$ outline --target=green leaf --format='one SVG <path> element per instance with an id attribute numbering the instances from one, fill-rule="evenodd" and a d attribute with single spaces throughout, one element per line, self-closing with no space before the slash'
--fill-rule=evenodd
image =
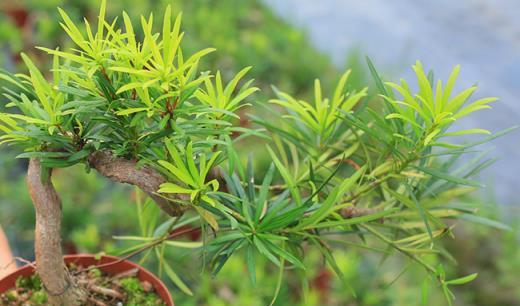
<path id="1" fill-rule="evenodd" d="M 172 40 L 171 33 L 171 5 L 167 5 L 165 11 L 163 21 L 163 30 L 162 34 L 163 50 L 163 57 L 166 61 L 166 64 L 169 65 L 171 64 L 171 60 L 173 60 L 173 56 L 170 57 L 170 54 L 175 50 L 172 50 L 171 45 L 171 38 Z"/>
<path id="2" fill-rule="evenodd" d="M 172 174 L 180 181 L 184 183 L 188 184 L 192 186 L 197 186 L 197 185 L 193 179 L 190 174 L 186 169 L 182 169 L 182 170 L 176 167 L 172 164 L 166 161 L 160 160 L 159 159 L 158 164 L 165 168 Z"/>
<path id="3" fill-rule="evenodd" d="M 427 278 L 425 278 L 421 287 L 422 290 L 421 295 L 421 306 L 429 306 L 428 302 L 429 296 L 429 282 Z"/>
<path id="4" fill-rule="evenodd" d="M 281 214 L 275 216 L 274 210 L 270 211 L 268 215 L 263 219 L 259 228 L 263 231 L 271 231 L 277 229 L 281 229 L 286 227 L 302 218 L 303 214 L 308 210 L 308 206 L 302 205 L 289 210 Z"/>
<path id="5" fill-rule="evenodd" d="M 171 241 L 165 241 L 164 243 L 169 246 L 175 247 L 176 248 L 195 249 L 203 247 L 203 243 L 201 242 L 197 242 L 177 241 L 173 241 L 169 240 Z"/>
<path id="6" fill-rule="evenodd" d="M 12 76 L 9 72 L 5 72 L 4 70 L 0 70 L 0 80 L 3 80 L 8 82 L 16 86 L 21 89 L 21 90 L 26 92 L 28 91 L 26 87 L 22 85 L 24 84 L 18 80 L 18 78 Z"/>
<path id="7" fill-rule="evenodd" d="M 427 107 L 430 111 L 433 118 L 435 115 L 435 108 L 433 98 L 432 86 L 426 75 L 425 75 L 423 67 L 421 62 L 417 61 L 415 65 L 412 67 L 416 74 L 420 90 L 421 96 L 417 96 L 423 99 Z"/>
<path id="8" fill-rule="evenodd" d="M 60 8 L 58 8 L 58 10 L 65 24 L 61 23 L 60 23 L 62 27 L 72 40 L 82 49 L 88 52 L 88 53 L 93 51 L 92 50 L 89 46 L 87 42 L 81 33 L 81 31 L 77 28 L 75 24 L 70 18 L 66 12 Z"/>
<path id="9" fill-rule="evenodd" d="M 187 144 L 186 151 L 186 161 L 190 175 L 196 183 L 197 184 L 196 186 L 202 187 L 204 184 L 204 178 L 199 175 L 199 171 L 196 166 L 195 163 L 195 159 L 194 161 L 195 156 L 193 153 L 193 144 L 194 143 L 190 142 Z"/>
<path id="10" fill-rule="evenodd" d="M 130 108 L 118 111 L 116 114 L 121 116 L 126 115 L 132 114 L 138 112 L 146 111 L 149 109 L 146 107 L 142 107 L 140 108 Z"/>
<path id="11" fill-rule="evenodd" d="M 390 96 L 380 76 L 372 62 L 368 56 L 367 55 L 366 60 L 367 64 L 369 68 L 369 70 L 375 82 L 377 88 L 380 93 L 386 96 Z"/>
<path id="12" fill-rule="evenodd" d="M 329 194 L 325 200 L 318 209 L 313 212 L 309 217 L 302 220 L 295 229 L 304 229 L 311 228 L 322 220 L 328 217 L 333 211 L 333 207 L 338 201 L 358 180 L 365 171 L 366 169 L 366 164 L 348 178 L 344 180 L 341 184 L 335 187 Z"/>
<path id="13" fill-rule="evenodd" d="M 332 221 L 327 221 L 315 224 L 315 225 L 305 227 L 311 229 L 331 228 L 337 226 L 350 226 L 362 224 L 367 223 L 373 221 L 379 220 L 384 217 L 393 214 L 399 210 L 396 208 L 391 208 L 382 211 L 367 215 L 347 219 Z"/>
<path id="14" fill-rule="evenodd" d="M 477 278 L 478 274 L 479 273 L 474 273 L 463 277 L 451 280 L 444 282 L 448 285 L 462 285 L 470 282 Z"/>
<path id="15" fill-rule="evenodd" d="M 255 193 L 254 169 L 253 162 L 253 156 L 251 153 L 248 157 L 246 172 L 247 178 L 247 199 L 248 199 L 250 203 L 254 202 L 256 196 Z"/>
<path id="16" fill-rule="evenodd" d="M 419 214 L 424 223 L 431 242 L 433 245 L 433 237 L 432 230 L 429 223 L 427 213 L 420 202 L 418 200 L 414 192 L 414 189 L 407 183 L 405 186 L 407 191 L 410 196 L 411 200 L 415 203 L 415 206 L 419 212 Z"/>
<path id="17" fill-rule="evenodd" d="M 70 155 L 70 157 L 68 159 L 69 162 L 75 162 L 83 159 L 89 156 L 90 152 L 89 150 L 82 150 Z"/>
<path id="18" fill-rule="evenodd" d="M 50 86 L 43 76 L 39 70 L 25 53 L 21 53 L 22 58 L 29 70 L 31 77 L 32 84 L 40 102 L 43 106 L 45 110 L 51 118 L 54 116 L 54 111 L 51 103 L 48 98 L 48 94 L 50 90 Z"/>
<path id="19" fill-rule="evenodd" d="M 441 129 L 437 128 L 426 136 L 424 140 L 424 145 L 427 146 L 441 131 Z"/>
<path id="20" fill-rule="evenodd" d="M 249 66 L 244 68 L 234 76 L 234 77 L 227 85 L 224 90 L 224 96 L 229 100 L 238 83 L 242 78 L 252 67 L 253 66 Z"/>
<path id="21" fill-rule="evenodd" d="M 16 158 L 60 158 L 69 157 L 71 153 L 63 152 L 26 152 L 16 156 Z"/>
<path id="22" fill-rule="evenodd" d="M 301 204 L 301 197 L 295 180 L 289 172 L 287 168 L 283 165 L 274 152 L 268 145 L 267 149 L 271 157 L 279 172 L 280 173 L 287 184 L 293 198 L 298 206 L 302 205 Z"/>
<path id="23" fill-rule="evenodd" d="M 97 40 L 101 40 L 104 36 L 104 30 L 105 24 L 104 26 L 105 21 L 106 9 L 106 0 L 101 0 L 100 9 L 100 11 L 98 17 L 97 37 Z"/>
<path id="24" fill-rule="evenodd" d="M 430 175 L 435 178 L 445 180 L 456 184 L 469 186 L 480 187 L 484 187 L 481 183 L 474 181 L 458 177 L 445 173 L 433 168 L 429 168 L 418 166 L 412 166 L 415 168 L 425 173 Z"/>
<path id="25" fill-rule="evenodd" d="M 442 105 L 443 105 L 442 109 L 444 110 L 444 108 L 447 104 L 449 100 L 456 81 L 458 77 L 458 75 L 460 71 L 460 65 L 456 65 L 453 69 L 449 77 L 443 94 L 442 101 Z"/>
<path id="26" fill-rule="evenodd" d="M 46 125 L 50 124 L 50 122 L 40 119 L 26 116 L 17 114 L 9 114 L 8 116 L 11 118 L 13 118 L 25 121 L 27 123 L 31 124 Z"/>
<path id="27" fill-rule="evenodd" d="M 131 241 L 143 241 L 148 242 L 153 241 L 157 238 L 152 237 L 148 237 L 132 236 L 113 236 L 112 238 L 116 240 Z"/>
<path id="28" fill-rule="evenodd" d="M 246 250 L 246 261 L 249 274 L 252 284 L 255 285 L 256 283 L 256 273 L 255 254 L 254 247 L 251 245 L 249 245 Z"/>
<path id="29" fill-rule="evenodd" d="M 193 297 L 193 293 L 190 289 L 174 271 L 170 266 L 163 258 L 159 252 L 158 249 L 155 249 L 159 260 L 160 260 L 166 274 L 175 285 L 182 291 L 186 294 Z"/>
<path id="30" fill-rule="evenodd" d="M 193 206 L 203 219 L 216 231 L 220 230 L 219 229 L 219 226 L 217 221 L 214 215 L 210 212 L 198 206 Z"/>
<path id="31" fill-rule="evenodd" d="M 277 279 L 277 283 L 274 295 L 269 305 L 269 306 L 273 306 L 277 299 L 279 295 L 283 279 L 284 272 L 285 268 L 284 266 L 284 262 L 283 257 L 279 266 L 279 271 Z"/>
<path id="32" fill-rule="evenodd" d="M 516 125 L 509 128 L 507 128 L 496 133 L 490 136 L 475 142 L 473 142 L 464 146 L 464 148 L 469 148 L 485 143 L 514 131 L 520 128 L 520 125 Z"/>
<path id="33" fill-rule="evenodd" d="M 454 113 L 458 111 L 464 104 L 469 98 L 477 89 L 477 87 L 473 86 L 461 92 L 450 101 L 449 102 L 447 106 L 446 111 Z"/>
<path id="34" fill-rule="evenodd" d="M 282 266 L 280 260 L 278 260 L 266 246 L 263 241 L 259 238 L 255 236 L 253 236 L 253 242 L 256 247 L 257 247 L 258 251 L 272 262 L 279 267 Z"/>
<path id="35" fill-rule="evenodd" d="M 159 189 L 158 192 L 161 193 L 181 194 L 190 194 L 195 191 L 194 190 L 185 188 L 175 184 L 171 183 L 165 183 L 161 184 Z"/>
<path id="36" fill-rule="evenodd" d="M 513 229 L 509 226 L 500 222 L 483 217 L 470 214 L 463 214 L 459 216 L 459 218 L 467 221 L 480 224 L 499 229 L 508 231 L 512 231 Z"/>
<path id="37" fill-rule="evenodd" d="M 305 270 L 305 266 L 303 264 L 298 258 L 287 251 L 282 247 L 277 246 L 276 244 L 272 243 L 268 240 L 266 240 L 264 244 L 268 245 L 271 250 L 282 258 L 293 264 L 297 267 L 301 269 Z"/>
<path id="38" fill-rule="evenodd" d="M 268 203 L 267 202 L 267 197 L 269 193 L 269 188 L 273 178 L 274 174 L 275 167 L 273 163 L 271 163 L 267 172 L 264 177 L 261 188 L 260 189 L 259 194 L 256 201 L 255 220 L 257 222 L 258 222 L 267 208 Z"/>
<path id="39" fill-rule="evenodd" d="M 458 136 L 474 134 L 491 134 L 491 132 L 487 130 L 483 129 L 466 129 L 468 130 L 463 130 L 452 132 L 445 133 L 440 137 Z"/>

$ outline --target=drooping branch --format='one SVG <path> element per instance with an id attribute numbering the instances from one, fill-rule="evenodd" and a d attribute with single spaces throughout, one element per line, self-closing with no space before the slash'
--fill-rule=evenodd
<path id="1" fill-rule="evenodd" d="M 111 153 L 107 151 L 96 151 L 89 156 L 88 161 L 91 167 L 95 169 L 102 175 L 116 182 L 130 184 L 138 187 L 149 195 L 164 212 L 171 216 L 177 216 L 181 215 L 187 210 L 188 206 L 182 206 L 156 194 L 161 184 L 165 183 L 166 179 L 156 170 L 147 166 L 143 166 L 137 169 L 137 161 L 116 157 Z M 179 200 L 189 200 L 189 198 L 185 198 L 181 195 L 178 195 Z"/>
<path id="2" fill-rule="evenodd" d="M 86 294 L 73 283 L 63 262 L 61 244 L 61 201 L 49 177 L 45 182 L 42 179 L 42 170 L 38 158 L 32 158 L 29 163 L 27 179 L 28 188 L 35 210 L 36 216 L 35 239 L 35 252 L 37 273 L 38 273 L 49 295 L 49 303 L 52 305 L 81 305 L 86 298 Z"/>

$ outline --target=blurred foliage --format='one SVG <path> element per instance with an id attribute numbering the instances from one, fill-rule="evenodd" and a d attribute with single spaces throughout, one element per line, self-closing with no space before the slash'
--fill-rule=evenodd
<path id="1" fill-rule="evenodd" d="M 268 89 L 270 85 L 274 84 L 291 92 L 301 94 L 308 91 L 308 86 L 318 74 L 322 79 L 332 76 L 334 71 L 327 58 L 311 46 L 302 32 L 289 26 L 278 18 L 258 0 L 184 0 L 180 1 L 162 0 L 137 1 L 132 0 L 110 1 L 107 14 L 110 16 L 118 14 L 124 10 L 132 17 L 136 18 L 141 14 L 152 12 L 157 16 L 162 16 L 162 9 L 168 4 L 172 4 L 174 12 L 183 12 L 183 28 L 190 29 L 183 41 L 183 48 L 188 55 L 207 47 L 215 47 L 219 51 L 208 57 L 201 69 L 222 70 L 224 79 L 229 79 L 233 73 L 247 66 L 254 66 L 251 76 L 259 82 L 262 89 Z M 57 45 L 72 45 L 56 21 L 60 18 L 55 7 L 59 6 L 69 13 L 74 21 L 79 23 L 84 15 L 91 21 L 95 19 L 99 0 L 76 0 L 72 1 L 58 0 L 42 1 L 22 0 L 11 2 L 6 2 L 0 6 L 0 31 L 0 50 L 10 50 L 3 54 L 3 66 L 14 67 L 19 63 L 18 52 L 23 51 L 29 53 L 33 59 L 37 56 L 42 60 L 41 64 L 49 65 L 48 60 L 41 56 L 42 52 L 35 50 L 32 46 L 41 46 L 53 48 Z"/>

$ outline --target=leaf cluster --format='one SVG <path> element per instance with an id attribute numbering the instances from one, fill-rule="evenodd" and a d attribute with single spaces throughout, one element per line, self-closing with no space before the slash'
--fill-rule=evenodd
<path id="1" fill-rule="evenodd" d="M 0 144 L 12 144 L 22 149 L 21 158 L 40 158 L 44 167 L 54 168 L 83 163 L 88 167 L 88 156 L 101 150 L 154 167 L 167 179 L 156 194 L 171 200 L 172 205 L 185 205 L 193 210 L 184 217 L 177 217 L 158 224 L 158 211 L 147 210 L 138 204 L 142 236 L 119 238 L 141 242 L 128 251 L 145 247 L 160 260 L 160 268 L 186 293 L 192 292 L 164 259 L 164 245 L 191 247 L 195 245 L 170 240 L 173 230 L 188 224 L 203 229 L 202 254 L 210 269 L 217 274 L 233 254 L 245 254 L 251 280 L 255 280 L 255 258 L 262 255 L 279 268 L 279 283 L 288 266 L 305 272 L 303 261 L 308 246 L 319 249 L 328 265 L 342 278 L 333 254 L 333 246 L 355 247 L 388 254 L 397 251 L 425 269 L 428 278 L 437 280 L 451 303 L 452 295 L 447 286 L 462 284 L 473 279 L 475 275 L 448 281 L 442 267 L 433 267 L 427 259 L 432 256 L 450 260 L 449 254 L 436 244 L 437 239 L 452 235 L 447 219 L 470 219 L 492 224 L 484 219 L 475 219 L 473 207 L 454 204 L 453 200 L 470 192 L 480 185 L 472 178 L 494 161 L 480 156 L 462 164 L 459 159 L 473 147 L 509 131 L 503 131 L 473 143 L 457 144 L 441 142 L 441 138 L 472 134 L 491 134 L 481 129 L 448 132 L 455 121 L 487 106 L 495 97 L 469 102 L 476 86 L 453 94 L 459 67 L 454 68 L 446 83 L 433 81 L 433 73 L 426 73 L 419 61 L 414 65 L 419 91 L 415 94 L 404 79 L 400 83 L 384 82 L 369 60 L 368 64 L 380 96 L 367 97 L 368 89 L 355 90 L 349 83 L 350 70 L 341 76 L 331 95 L 326 98 L 319 79 L 314 82 L 314 102 L 296 98 L 279 90 L 269 106 L 253 104 L 257 107 L 268 107 L 269 116 L 250 116 L 262 131 L 241 126 L 238 112 L 256 90 L 251 81 L 242 81 L 250 68 L 244 68 L 225 85 L 220 72 L 198 72 L 199 63 L 214 49 L 206 48 L 187 56 L 182 51 L 181 13 L 175 19 L 169 6 L 165 9 L 161 31 L 154 33 L 154 15 L 140 17 L 141 39 L 137 37 L 132 20 L 125 12 L 121 21 L 106 21 L 103 0 L 95 31 L 86 19 L 81 30 L 62 9 L 63 28 L 76 46 L 69 50 L 39 48 L 55 57 L 49 82 L 28 56 L 22 55 L 30 74 L 0 74 L 0 78 L 13 85 L 4 92 L 10 112 L 0 113 Z M 247 136 L 260 136 L 271 162 L 265 171 L 254 171 L 262 167 L 251 155 L 244 167 L 240 140 Z"/>

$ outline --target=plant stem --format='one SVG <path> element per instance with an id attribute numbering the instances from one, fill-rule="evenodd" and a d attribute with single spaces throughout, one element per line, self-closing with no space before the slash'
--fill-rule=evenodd
<path id="1" fill-rule="evenodd" d="M 59 306 L 64 305 L 71 306 L 82 305 L 87 298 L 86 293 L 73 282 L 64 264 L 61 246 L 61 201 L 50 179 L 50 174 L 45 180 L 42 171 L 52 171 L 49 169 L 42 169 L 38 158 L 32 158 L 29 163 L 27 178 L 28 189 L 35 209 L 36 217 L 35 240 L 35 252 L 37 272 L 41 279 L 43 285 L 49 296 L 49 304 Z"/>
<path id="2" fill-rule="evenodd" d="M 94 269 L 99 269 L 117 264 L 143 253 L 143 252 L 159 245 L 165 241 L 173 238 L 179 236 L 193 232 L 199 230 L 199 228 L 190 228 L 178 232 L 174 232 L 159 238 L 158 238 L 145 246 L 123 257 L 116 261 L 108 263 L 93 266 L 80 270 L 74 272 L 74 275 L 78 274 Z"/>

